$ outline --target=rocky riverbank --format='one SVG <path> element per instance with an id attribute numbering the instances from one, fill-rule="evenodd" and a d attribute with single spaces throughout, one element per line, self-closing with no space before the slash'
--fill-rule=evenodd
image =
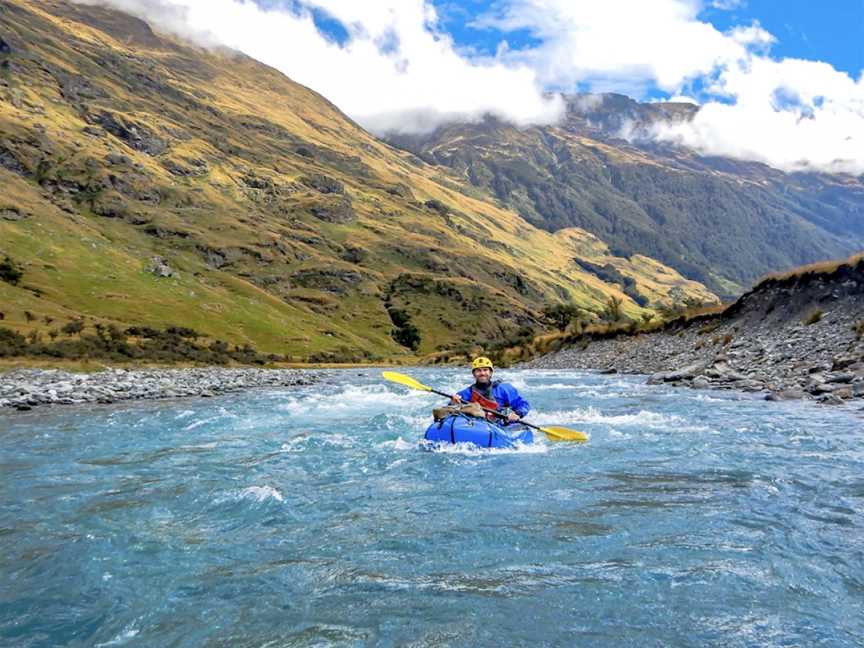
<path id="1" fill-rule="evenodd" d="M 649 382 L 669 383 L 703 389 L 731 389 L 763 393 L 769 400 L 807 398 L 835 404 L 864 398 L 864 265 L 863 261 L 855 267 L 845 266 L 832 274 L 814 274 L 767 282 L 741 298 L 721 315 L 671 326 L 659 332 L 592 340 L 586 338 L 571 347 L 526 363 L 525 368 L 580 368 L 614 372 L 650 374 Z"/>
<path id="2" fill-rule="evenodd" d="M 0 374 L 0 411 L 12 409 L 27 410 L 43 405 L 67 405 L 93 403 L 112 403 L 128 400 L 155 399 L 190 397 L 210 397 L 230 392 L 262 387 L 286 387 L 306 385 L 316 382 L 317 378 L 307 371 L 278 369 L 272 370 L 259 369 L 196 368 L 192 369 L 156 369 L 138 370 L 112 369 L 91 373 L 72 373 L 60 370 L 22 369 Z"/>

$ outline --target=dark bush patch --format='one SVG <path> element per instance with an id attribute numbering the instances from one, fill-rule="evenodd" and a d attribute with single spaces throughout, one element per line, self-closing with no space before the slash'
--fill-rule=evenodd
<path id="1" fill-rule="evenodd" d="M 447 215 L 450 211 L 449 207 L 439 200 L 437 199 L 432 199 L 425 202 L 425 206 L 430 209 L 435 211 L 442 215 Z"/>
<path id="2" fill-rule="evenodd" d="M 543 315 L 560 331 L 565 331 L 571 322 L 578 319 L 582 311 L 573 303 L 566 304 L 558 303 L 560 304 L 548 305 L 544 308 Z"/>
<path id="3" fill-rule="evenodd" d="M 84 330 L 85 326 L 83 320 L 73 320 L 62 327 L 61 330 L 64 334 L 71 335 L 80 334 Z"/>
<path id="4" fill-rule="evenodd" d="M 421 340 L 420 332 L 417 328 L 411 321 L 410 316 L 405 310 L 392 307 L 387 307 L 387 311 L 395 328 L 391 330 L 391 336 L 396 342 L 405 347 L 415 350 L 419 347 Z"/>
<path id="5" fill-rule="evenodd" d="M 23 272 L 14 262 L 10 257 L 6 256 L 4 260 L 0 264 L 0 280 L 4 281 L 12 285 L 17 285 L 23 276 Z"/>

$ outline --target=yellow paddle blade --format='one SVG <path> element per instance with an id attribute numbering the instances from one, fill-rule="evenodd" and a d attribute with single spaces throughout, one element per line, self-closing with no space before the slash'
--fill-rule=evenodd
<path id="1" fill-rule="evenodd" d="M 542 427 L 541 430 L 551 438 L 557 440 L 566 441 L 587 442 L 589 439 L 588 435 L 582 432 L 562 427 Z"/>
<path id="2" fill-rule="evenodd" d="M 409 376 L 397 372 L 387 371 L 383 371 L 382 376 L 386 379 L 393 382 L 401 384 L 412 389 L 424 391 L 433 391 L 430 387 L 426 386 Z"/>

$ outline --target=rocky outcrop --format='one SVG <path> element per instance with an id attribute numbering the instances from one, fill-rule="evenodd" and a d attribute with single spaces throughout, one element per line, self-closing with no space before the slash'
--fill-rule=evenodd
<path id="1" fill-rule="evenodd" d="M 0 219 L 11 221 L 21 221 L 28 217 L 18 209 L 13 207 L 14 208 L 10 208 L 0 209 Z"/>
<path id="2" fill-rule="evenodd" d="M 321 174 L 313 174 L 300 179 L 301 183 L 323 194 L 345 194 L 345 188 L 343 184 L 337 180 L 328 176 Z"/>
<path id="3" fill-rule="evenodd" d="M 769 281 L 741 298 L 721 315 L 672 325 L 659 332 L 620 336 L 607 339 L 584 339 L 577 345 L 527 363 L 528 368 L 578 368 L 649 374 L 648 383 L 667 383 L 703 389 L 731 389 L 763 393 L 770 401 L 809 397 L 828 404 L 864 398 L 864 260 L 854 265 L 844 265 L 829 274 L 812 273 L 783 280 Z"/>
<path id="4" fill-rule="evenodd" d="M 133 149 L 155 156 L 164 152 L 167 148 L 167 142 L 142 124 L 129 120 L 110 112 L 104 111 L 94 116 L 92 120 L 114 136 L 122 140 Z"/>
<path id="5" fill-rule="evenodd" d="M 310 207 L 309 211 L 312 215 L 320 220 L 331 223 L 346 224 L 356 221 L 357 217 L 350 198 L 343 196 L 336 200 L 330 200 L 316 204 Z"/>

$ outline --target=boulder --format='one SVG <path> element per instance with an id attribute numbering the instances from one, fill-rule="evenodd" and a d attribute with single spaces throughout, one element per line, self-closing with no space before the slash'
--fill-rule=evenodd
<path id="1" fill-rule="evenodd" d="M 151 260 L 148 270 L 152 273 L 159 277 L 168 278 L 176 275 L 176 272 L 170 267 L 165 259 L 160 256 L 154 256 Z"/>
<path id="2" fill-rule="evenodd" d="M 710 387 L 710 381 L 704 376 L 698 376 L 692 380 L 691 386 L 696 389 L 706 389 Z"/>
<path id="3" fill-rule="evenodd" d="M 788 390 L 782 390 L 769 393 L 765 396 L 765 400 L 772 401 L 799 400 L 805 398 L 806 394 L 802 390 L 790 389 Z"/>
<path id="4" fill-rule="evenodd" d="M 0 218 L 9 221 L 20 221 L 25 219 L 28 215 L 21 213 L 17 208 L 11 207 L 13 208 L 0 209 Z"/>
<path id="5" fill-rule="evenodd" d="M 105 156 L 106 164 L 113 166 L 126 165 L 130 165 L 132 161 L 129 157 L 121 153 L 117 152 L 112 152 Z"/>
<path id="6" fill-rule="evenodd" d="M 850 373 L 841 373 L 829 374 L 826 378 L 828 383 L 851 383 L 857 377 L 855 373 Z"/>

